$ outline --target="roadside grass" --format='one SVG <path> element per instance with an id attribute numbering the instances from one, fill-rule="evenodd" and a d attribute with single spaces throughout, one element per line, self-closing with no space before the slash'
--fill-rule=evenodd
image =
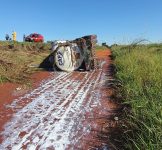
<path id="1" fill-rule="evenodd" d="M 27 81 L 29 77 L 29 75 L 38 69 L 29 66 L 39 65 L 50 53 L 49 50 L 50 46 L 49 44 L 39 43 L 18 42 L 6 42 L 0 41 L 0 83 L 9 82 L 23 83 Z"/>
<path id="2" fill-rule="evenodd" d="M 97 45 L 95 46 L 95 50 L 106 50 L 107 48 L 108 47 Z"/>
<path id="3" fill-rule="evenodd" d="M 120 92 L 122 93 L 124 103 L 131 105 L 131 112 L 126 112 L 125 121 L 126 123 L 124 127 L 123 141 L 125 149 L 136 150 L 134 149 L 141 150 L 162 150 L 162 44 L 152 44 L 144 45 L 140 44 L 142 45 L 116 46 L 111 48 L 114 56 L 116 57 L 115 62 L 117 69 L 117 73 L 116 75 L 119 80 L 122 81 L 123 85 Z"/>

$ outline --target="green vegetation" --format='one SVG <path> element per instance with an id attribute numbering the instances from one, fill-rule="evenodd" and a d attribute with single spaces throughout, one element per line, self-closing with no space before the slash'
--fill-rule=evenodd
<path id="1" fill-rule="evenodd" d="M 128 104 L 132 107 L 131 113 L 126 112 L 127 117 L 126 121 L 126 125 L 124 126 L 125 130 L 123 137 L 125 142 L 124 149 L 136 150 L 134 149 L 143 150 L 162 150 L 162 44 L 134 45 L 124 46 L 113 46 L 112 49 L 113 53 L 116 57 L 115 61 L 117 68 L 117 78 L 121 80 L 124 86 L 121 89 L 121 93 L 123 97 L 124 103 Z"/>
<path id="2" fill-rule="evenodd" d="M 108 49 L 104 46 L 96 45 L 95 48 L 97 50 L 103 50 Z"/>
<path id="3" fill-rule="evenodd" d="M 11 82 L 24 83 L 28 78 L 31 73 L 37 69 L 29 66 L 33 66 L 37 65 L 37 66 L 49 55 L 50 51 L 49 52 L 50 46 L 50 44 L 41 43 L 37 43 L 19 42 L 6 42 L 0 41 L 0 83 L 7 82 Z"/>

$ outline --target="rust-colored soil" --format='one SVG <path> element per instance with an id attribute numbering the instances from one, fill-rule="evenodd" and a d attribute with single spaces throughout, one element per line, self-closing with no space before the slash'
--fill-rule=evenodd
<path id="1" fill-rule="evenodd" d="M 14 83 L 6 83 L 0 84 L 0 132 L 4 131 L 3 130 L 3 128 L 6 122 L 11 119 L 12 115 L 14 112 L 15 111 L 11 109 L 6 107 L 6 106 L 11 104 L 13 101 L 15 99 L 21 96 L 38 86 L 41 81 L 47 78 L 50 78 L 50 72 L 37 72 L 31 76 L 32 83 L 32 87 L 27 87 L 27 86 Z M 2 140 L 1 134 L 0 137 L 0 144 Z"/>
<path id="2" fill-rule="evenodd" d="M 21 85 L 8 83 L 0 85 L 0 149 L 12 149 L 13 147 L 16 149 L 65 149 L 81 149 L 85 150 L 92 149 L 96 149 L 99 147 L 110 149 L 114 149 L 110 141 L 109 141 L 111 129 L 115 127 L 119 120 L 118 111 L 121 106 L 110 99 L 115 95 L 114 91 L 106 85 L 107 80 L 112 79 L 112 77 L 107 75 L 111 61 L 109 55 L 111 55 L 110 50 L 96 51 L 98 59 L 101 61 L 101 68 L 95 71 L 89 72 L 58 73 L 42 72 L 37 73 L 32 76 L 33 84 L 32 88 L 29 89 Z"/>

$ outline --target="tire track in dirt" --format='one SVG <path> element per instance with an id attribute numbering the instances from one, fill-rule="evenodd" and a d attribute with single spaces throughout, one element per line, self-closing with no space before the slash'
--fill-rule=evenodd
<path id="1" fill-rule="evenodd" d="M 59 73 L 48 81 L 41 82 L 43 83 L 37 88 L 30 93 L 29 94 L 25 94 L 25 96 L 23 96 L 18 99 L 14 100 L 14 102 L 12 103 L 13 104 L 5 107 L 16 109 L 14 110 L 18 109 L 19 110 L 21 106 L 21 105 L 24 101 L 24 104 L 26 100 L 27 101 L 35 99 L 35 98 L 38 94 L 39 97 L 40 94 L 45 92 L 49 90 L 48 89 L 52 87 L 53 86 L 58 85 L 57 88 L 61 88 L 58 86 L 62 85 L 61 86 L 63 85 L 61 84 L 63 80 L 67 81 L 65 80 L 72 74 L 67 74 L 62 72 L 61 74 Z"/>
<path id="2" fill-rule="evenodd" d="M 0 149 L 11 149 L 15 150 L 22 149 L 54 149 L 59 150 L 68 148 L 73 149 L 73 147 L 83 135 L 89 133 L 91 128 L 88 124 L 85 126 L 82 124 L 85 119 L 85 113 L 90 112 L 95 106 L 100 105 L 100 101 L 99 91 L 95 90 L 96 86 L 100 86 L 101 83 L 100 78 L 104 76 L 103 70 L 97 70 L 99 71 L 88 72 L 58 73 L 57 76 L 41 84 L 41 86 L 36 89 L 32 92 L 20 98 L 15 100 L 9 107 L 16 110 L 16 112 L 11 121 L 6 124 L 4 132 L 0 133 L 3 135 L 4 139 L 1 145 L 0 144 Z M 30 101 L 26 106 L 22 105 L 26 101 Z"/>

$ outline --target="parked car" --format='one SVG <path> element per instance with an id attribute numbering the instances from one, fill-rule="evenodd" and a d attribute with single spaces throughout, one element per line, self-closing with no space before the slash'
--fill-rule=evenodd
<path id="1" fill-rule="evenodd" d="M 44 40 L 44 38 L 41 34 L 33 33 L 31 34 L 26 37 L 25 36 L 25 41 L 30 42 L 43 42 Z"/>

